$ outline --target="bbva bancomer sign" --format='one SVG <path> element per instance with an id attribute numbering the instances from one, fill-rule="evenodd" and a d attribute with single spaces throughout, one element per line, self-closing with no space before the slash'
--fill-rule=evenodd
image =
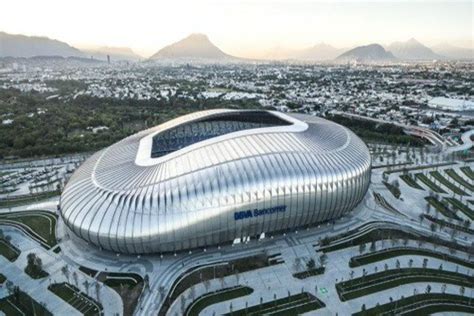
<path id="1" fill-rule="evenodd" d="M 258 209 L 244 211 L 234 212 L 234 220 L 239 220 L 249 218 L 257 217 L 259 216 L 271 214 L 279 212 L 285 212 L 287 207 L 286 205 L 280 205 L 282 206 L 270 207 L 272 208 Z"/>

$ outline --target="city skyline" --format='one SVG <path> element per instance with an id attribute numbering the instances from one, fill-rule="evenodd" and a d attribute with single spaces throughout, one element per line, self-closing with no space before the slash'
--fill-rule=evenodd
<path id="1" fill-rule="evenodd" d="M 4 9 L 0 15 L 0 30 L 9 33 L 33 36 L 44 36 L 66 42 L 76 48 L 90 48 L 103 46 L 129 47 L 143 57 L 148 57 L 156 51 L 193 33 L 204 33 L 226 53 L 240 57 L 261 58 L 275 51 L 301 49 L 323 42 L 339 48 L 346 48 L 373 43 L 388 44 L 415 38 L 429 47 L 441 43 L 447 43 L 461 47 L 473 47 L 472 3 L 468 1 L 417 1 L 413 2 L 397 1 L 370 2 L 346 1 L 331 3 L 324 2 L 298 1 L 296 5 L 287 1 L 264 1 L 257 3 L 236 0 L 224 3 L 209 1 L 195 3 L 185 0 L 171 3 L 149 4 L 138 0 L 131 6 L 123 2 L 104 1 L 96 5 L 87 1 L 72 7 L 53 0 L 40 4 L 24 0 L 15 2 L 9 1 L 3 4 Z M 16 12 L 22 12 L 23 18 L 19 19 Z M 28 12 L 20 10 L 29 6 Z"/>

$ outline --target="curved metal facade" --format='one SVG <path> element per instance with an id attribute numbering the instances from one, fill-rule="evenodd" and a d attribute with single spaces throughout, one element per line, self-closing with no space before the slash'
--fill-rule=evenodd
<path id="1" fill-rule="evenodd" d="M 285 126 L 272 126 L 235 131 L 196 142 L 157 158 L 152 158 L 151 151 L 153 137 L 178 126 L 235 112 L 231 110 L 211 110 L 186 115 L 131 136 L 93 155 L 73 174 L 61 196 L 61 213 L 66 224 L 76 235 L 102 248 L 123 253 L 147 253 L 176 251 L 219 244 L 243 237 L 295 228 L 340 217 L 356 206 L 366 193 L 370 180 L 371 161 L 368 147 L 348 129 L 332 122 L 314 116 L 266 112 L 288 122 Z"/>

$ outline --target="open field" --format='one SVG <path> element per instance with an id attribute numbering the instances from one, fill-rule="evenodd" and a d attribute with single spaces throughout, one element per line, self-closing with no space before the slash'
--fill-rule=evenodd
<path id="1" fill-rule="evenodd" d="M 0 299 L 0 310 L 8 316 L 23 316 L 27 315 L 46 316 L 52 316 L 53 314 L 48 311 L 48 310 L 25 293 L 19 290 L 17 294 L 13 294 L 4 298 Z"/>
<path id="2" fill-rule="evenodd" d="M 385 249 L 357 256 L 350 259 L 349 264 L 350 267 L 356 267 L 365 265 L 381 261 L 400 256 L 413 255 L 429 257 L 436 258 L 457 264 L 473 269 L 474 269 L 474 262 L 464 260 L 452 255 L 447 254 L 439 252 L 421 248 L 405 247 L 395 247 L 393 248 Z"/>
<path id="3" fill-rule="evenodd" d="M 53 284 L 49 286 L 49 290 L 58 296 L 80 312 L 87 316 L 103 315 L 103 309 L 102 305 L 94 300 L 90 297 L 83 293 L 73 285 L 66 283 L 60 283 L 58 284 Z"/>
<path id="4" fill-rule="evenodd" d="M 448 312 L 474 313 L 474 301 L 468 297 L 450 294 L 434 293 L 429 294 L 425 293 L 404 298 L 354 313 L 353 316 L 385 315 L 398 315 L 400 314 L 413 316 L 422 315 L 428 315 L 433 313 Z"/>
<path id="5" fill-rule="evenodd" d="M 56 240 L 55 230 L 57 218 L 57 215 L 50 212 L 37 210 L 39 211 L 26 211 L 6 213 L 0 214 L 0 224 L 13 226 L 19 228 L 29 236 L 40 243 L 43 246 L 48 249 L 56 245 L 57 241 Z"/>
<path id="6" fill-rule="evenodd" d="M 197 316 L 207 307 L 214 304 L 244 296 L 251 294 L 254 291 L 251 288 L 243 286 L 238 286 L 209 293 L 202 296 L 196 299 L 188 308 L 185 313 L 185 315 L 190 316 Z"/>
<path id="7" fill-rule="evenodd" d="M 232 315 L 236 316 L 253 315 L 294 315 L 301 314 L 316 310 L 325 307 L 325 304 L 320 300 L 314 296 L 308 293 L 301 293 L 298 294 L 257 305 L 249 307 L 245 309 L 235 311 L 230 314 L 226 314 L 227 316 Z"/>
<path id="8" fill-rule="evenodd" d="M 474 282 L 474 277 L 459 273 L 448 271 L 423 268 L 398 268 L 379 272 L 335 284 L 341 301 L 345 301 L 375 293 L 405 284 L 420 282 L 433 282 L 449 284 L 460 286 L 470 287 Z"/>

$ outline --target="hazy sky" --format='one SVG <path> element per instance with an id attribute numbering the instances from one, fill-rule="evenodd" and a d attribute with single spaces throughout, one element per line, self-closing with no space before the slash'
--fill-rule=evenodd
<path id="1" fill-rule="evenodd" d="M 0 31 L 30 35 L 42 35 L 64 41 L 74 46 L 128 46 L 143 55 L 150 55 L 160 48 L 193 33 L 206 33 L 214 43 L 226 52 L 237 56 L 258 57 L 275 48 L 300 48 L 324 42 L 340 47 L 376 42 L 384 44 L 413 37 L 429 45 L 447 41 L 460 46 L 472 46 L 474 36 L 473 23 L 474 16 L 472 1 L 387 1 L 380 0 L 370 2 L 348 1 L 259 0 L 163 0 L 7 0 L 0 0 Z"/>

